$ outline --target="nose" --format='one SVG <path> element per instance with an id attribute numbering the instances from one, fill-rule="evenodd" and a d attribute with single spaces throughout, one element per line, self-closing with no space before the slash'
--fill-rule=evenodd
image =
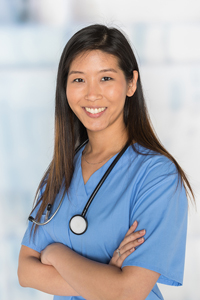
<path id="1" fill-rule="evenodd" d="M 94 101 L 99 100 L 102 98 L 101 90 L 99 84 L 93 80 L 93 81 L 88 82 L 86 88 L 85 99 L 90 101 Z"/>

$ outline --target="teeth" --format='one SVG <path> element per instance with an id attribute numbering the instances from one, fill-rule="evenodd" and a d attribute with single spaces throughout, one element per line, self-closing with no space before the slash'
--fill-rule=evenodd
<path id="1" fill-rule="evenodd" d="M 96 109 L 85 107 L 85 110 L 93 114 L 96 114 L 101 112 L 105 110 L 106 108 L 107 107 L 98 108 L 94 108 Z"/>

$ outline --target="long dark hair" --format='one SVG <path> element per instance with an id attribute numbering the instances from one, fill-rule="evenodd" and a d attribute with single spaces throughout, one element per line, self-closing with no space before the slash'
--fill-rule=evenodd
<path id="1" fill-rule="evenodd" d="M 180 178 L 185 186 L 187 193 L 189 191 L 194 200 L 193 191 L 184 172 L 176 161 L 166 150 L 162 145 L 154 132 L 148 113 L 143 94 L 138 65 L 132 49 L 129 43 L 123 34 L 117 28 L 109 28 L 103 25 L 96 24 L 86 27 L 75 33 L 65 46 L 60 60 L 57 77 L 56 99 L 55 110 L 55 141 L 53 158 L 39 185 L 36 194 L 36 199 L 40 189 L 45 186 L 44 192 L 36 204 L 41 203 L 40 207 L 35 218 L 39 221 L 48 203 L 53 204 L 56 197 L 62 186 L 65 194 L 67 192 L 70 185 L 74 169 L 73 162 L 75 154 L 75 149 L 79 144 L 83 142 L 88 138 L 86 129 L 79 120 L 70 108 L 66 95 L 66 87 L 69 69 L 72 62 L 77 55 L 84 52 L 97 49 L 115 56 L 118 60 L 119 66 L 124 73 L 127 82 L 133 78 L 133 69 L 138 72 L 137 90 L 132 97 L 126 97 L 124 109 L 124 121 L 127 129 L 128 135 L 130 141 L 135 141 L 144 147 L 166 156 L 175 164 Z"/>

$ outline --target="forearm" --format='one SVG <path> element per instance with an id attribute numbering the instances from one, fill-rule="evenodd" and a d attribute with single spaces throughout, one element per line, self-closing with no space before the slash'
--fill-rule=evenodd
<path id="1" fill-rule="evenodd" d="M 120 299 L 124 285 L 123 273 L 121 269 L 117 267 L 99 263 L 93 261 L 81 256 L 63 245 L 59 245 L 58 247 L 55 247 L 49 256 L 50 260 L 49 261 L 56 269 L 67 282 L 83 297 L 88 300 L 103 299 Z"/>
<path id="2" fill-rule="evenodd" d="M 28 257 L 23 259 L 24 260 L 19 262 L 18 275 L 21 286 L 33 288 L 41 291 L 47 293 L 54 295 L 67 296 L 77 296 L 79 295 L 62 277 L 54 267 L 42 264 L 38 258 L 34 257 Z"/>

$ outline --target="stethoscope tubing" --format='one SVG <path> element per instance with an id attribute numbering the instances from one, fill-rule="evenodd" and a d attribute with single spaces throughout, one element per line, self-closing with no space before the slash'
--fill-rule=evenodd
<path id="1" fill-rule="evenodd" d="M 129 146 L 129 145 L 128 141 L 124 147 L 113 161 L 106 171 L 94 190 L 86 204 L 81 214 L 77 214 L 73 216 L 72 217 L 69 222 L 69 227 L 72 232 L 77 235 L 81 235 L 82 234 L 87 230 L 88 226 L 88 222 L 85 216 L 91 203 L 106 179 L 116 164 Z"/>
<path id="2" fill-rule="evenodd" d="M 82 233 L 79 233 L 82 234 L 86 231 L 88 225 L 85 216 L 94 198 L 103 184 L 106 179 L 116 164 L 124 153 L 128 147 L 130 143 L 128 142 L 127 142 L 123 149 L 120 152 L 108 168 L 103 176 L 97 185 L 86 204 L 81 214 L 78 214 L 72 217 L 70 221 L 71 224 L 71 220 L 75 217 L 78 216 L 82 217 L 85 221 L 85 225 L 86 227 Z M 29 221 L 30 221 L 37 225 L 42 226 L 48 224 L 55 216 L 59 210 L 62 204 L 64 197 L 64 193 L 56 210 L 51 217 L 44 222 L 39 222 L 35 220 L 32 216 L 29 216 Z M 85 141 L 85 142 L 78 146 L 76 150 L 75 151 L 75 155 L 86 143 L 87 145 L 88 140 Z M 74 231 L 73 230 L 70 225 L 70 227 L 71 231 L 76 234 L 78 234 Z M 47 212 L 46 216 L 48 216 L 48 209 Z"/>
<path id="3" fill-rule="evenodd" d="M 111 164 L 108 168 L 107 170 L 97 185 L 90 197 L 85 206 L 81 215 L 82 215 L 84 218 L 86 214 L 91 203 L 106 179 L 114 167 L 126 150 L 129 144 L 128 141 L 124 147 Z"/>
<path id="4" fill-rule="evenodd" d="M 52 220 L 59 210 L 62 204 L 64 198 L 63 195 L 56 210 L 50 218 L 44 222 L 39 222 L 35 220 L 32 216 L 29 216 L 28 220 L 32 222 L 37 225 L 42 226 L 47 224 Z"/>
<path id="5" fill-rule="evenodd" d="M 30 215 L 29 214 L 28 220 L 39 226 L 43 226 L 49 223 L 55 216 L 59 210 L 62 204 L 64 197 L 64 195 L 63 195 L 56 210 L 50 218 L 44 222 L 40 222 L 35 220 L 35 218 L 34 218 Z M 75 153 L 76 155 L 78 151 L 84 146 L 88 143 L 88 139 L 85 141 L 80 145 L 76 148 Z M 33 209 L 34 210 L 36 207 Z"/>

